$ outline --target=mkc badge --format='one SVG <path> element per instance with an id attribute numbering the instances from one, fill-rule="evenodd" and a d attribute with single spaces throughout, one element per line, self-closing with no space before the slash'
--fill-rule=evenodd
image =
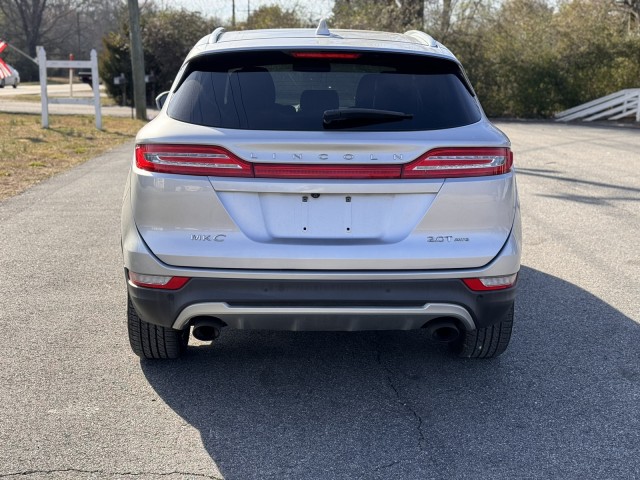
<path id="1" fill-rule="evenodd" d="M 222 242 L 226 239 L 226 235 L 222 234 L 215 235 L 215 236 L 211 235 L 199 234 L 192 234 L 190 238 L 193 241 L 205 241 L 212 242 L 210 241 L 218 242 Z"/>

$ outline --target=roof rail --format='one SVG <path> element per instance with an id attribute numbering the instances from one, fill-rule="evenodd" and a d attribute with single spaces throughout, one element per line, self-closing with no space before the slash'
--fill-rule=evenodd
<path id="1" fill-rule="evenodd" d="M 208 43 L 217 43 L 217 42 L 222 35 L 226 31 L 224 27 L 217 27 L 211 34 L 209 38 Z"/>
<path id="2" fill-rule="evenodd" d="M 318 36 L 331 36 L 331 33 L 327 25 L 326 19 L 322 18 L 320 21 L 315 33 Z"/>
<path id="3" fill-rule="evenodd" d="M 406 35 L 414 38 L 420 42 L 431 47 L 438 48 L 438 42 L 429 35 L 421 31 L 417 30 L 412 30 L 405 32 L 405 36 Z"/>

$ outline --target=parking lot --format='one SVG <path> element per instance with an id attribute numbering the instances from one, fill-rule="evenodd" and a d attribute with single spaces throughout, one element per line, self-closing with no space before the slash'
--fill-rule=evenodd
<path id="1" fill-rule="evenodd" d="M 142 362 L 129 351 L 125 321 L 126 298 L 119 247 L 120 204 L 132 149 L 131 143 L 0 203 L 0 322 L 5 327 L 0 342 L 0 478 L 75 478 L 358 479 L 467 479 L 564 478 L 569 479 L 640 478 L 640 130 L 541 123 L 499 123 L 513 141 L 523 219 L 524 250 L 514 336 L 507 352 L 496 360 L 460 360 L 448 354 L 446 348 L 429 343 L 424 332 L 313 333 L 225 331 L 213 346 L 197 344 L 178 362 Z"/>

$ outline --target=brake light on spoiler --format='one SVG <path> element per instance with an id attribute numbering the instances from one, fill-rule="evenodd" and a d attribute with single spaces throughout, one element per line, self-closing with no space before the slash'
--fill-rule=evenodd
<path id="1" fill-rule="evenodd" d="M 510 172 L 514 161 L 510 148 L 440 148 L 429 151 L 417 159 L 405 165 L 383 164 L 378 165 L 360 164 L 280 164 L 252 163 L 241 159 L 224 148 L 216 146 L 186 145 L 143 145 L 136 145 L 136 166 L 144 170 L 161 173 L 229 177 L 325 179 L 388 179 L 453 178 L 498 175 Z"/>
<path id="2" fill-rule="evenodd" d="M 293 52 L 289 53 L 295 58 L 312 59 L 346 60 L 357 59 L 362 55 L 360 53 L 344 52 L 329 52 L 307 51 L 302 52 Z"/>

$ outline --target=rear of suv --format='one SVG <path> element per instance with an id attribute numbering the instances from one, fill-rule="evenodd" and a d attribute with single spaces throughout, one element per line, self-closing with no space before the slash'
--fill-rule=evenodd
<path id="1" fill-rule="evenodd" d="M 220 28 L 198 42 L 187 57 L 158 116 L 139 132 L 122 211 L 122 245 L 128 293 L 128 328 L 132 350 L 143 358 L 176 358 L 186 350 L 190 333 L 199 340 L 214 340 L 223 328 L 298 330 L 394 330 L 427 329 L 431 338 L 446 342 L 461 357 L 491 358 L 506 350 L 511 334 L 521 247 L 520 215 L 509 139 L 488 121 L 458 60 L 448 49 L 422 32 L 392 33 L 328 29 L 323 21 L 318 28 L 227 32 Z"/>

